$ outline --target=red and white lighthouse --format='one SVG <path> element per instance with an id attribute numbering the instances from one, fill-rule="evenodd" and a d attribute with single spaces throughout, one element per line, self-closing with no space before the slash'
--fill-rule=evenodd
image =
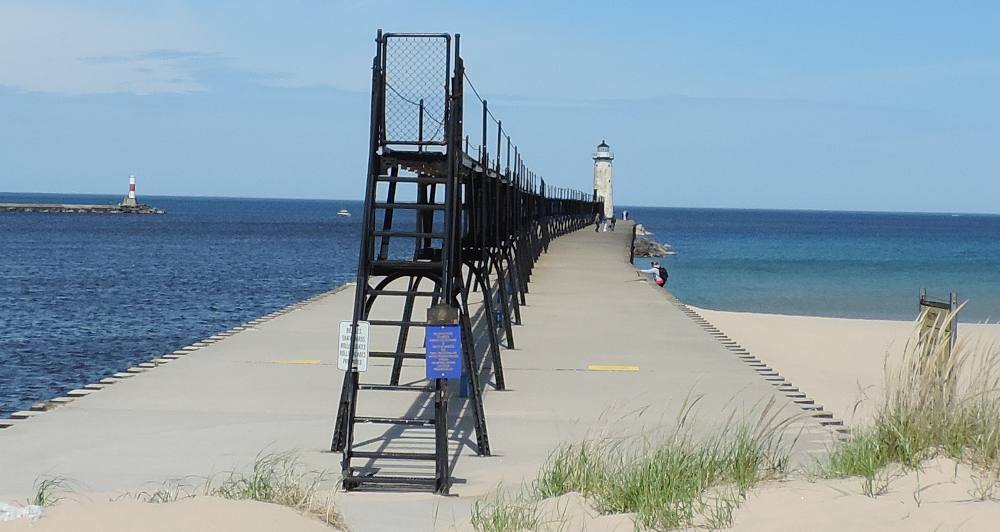
<path id="1" fill-rule="evenodd" d="M 135 188 L 136 186 L 135 179 L 135 175 L 129 175 L 129 190 L 128 194 L 121 203 L 122 206 L 134 207 L 137 206 L 136 192 Z"/>

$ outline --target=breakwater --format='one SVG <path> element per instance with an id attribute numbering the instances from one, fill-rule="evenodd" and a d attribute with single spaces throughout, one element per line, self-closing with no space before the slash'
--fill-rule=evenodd
<path id="1" fill-rule="evenodd" d="M 165 210 L 143 204 L 133 205 L 104 205 L 70 204 L 26 203 L 0 203 L 0 212 L 24 212 L 80 214 L 164 214 Z"/>

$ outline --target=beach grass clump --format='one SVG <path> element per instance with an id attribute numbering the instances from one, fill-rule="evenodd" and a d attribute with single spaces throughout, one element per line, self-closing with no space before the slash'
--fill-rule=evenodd
<path id="1" fill-rule="evenodd" d="M 536 489 L 542 497 L 553 497 L 575 491 L 589 498 L 601 513 L 636 513 L 639 526 L 660 529 L 703 524 L 706 519 L 724 526 L 746 492 L 757 482 L 783 473 L 787 466 L 787 456 L 776 443 L 777 433 L 756 430 L 747 425 L 738 425 L 736 429 L 699 441 L 686 431 L 679 431 L 669 439 L 645 450 L 629 450 L 617 445 L 600 442 L 585 442 L 560 448 L 541 472 Z"/>
<path id="2" fill-rule="evenodd" d="M 42 507 L 50 507 L 55 505 L 66 498 L 66 494 L 74 491 L 71 481 L 65 477 L 55 476 L 53 477 L 40 477 L 36 479 L 34 483 L 31 497 L 26 500 L 27 504 Z"/>
<path id="3" fill-rule="evenodd" d="M 960 340 L 952 347 L 950 328 L 955 325 L 959 308 L 940 318 L 930 329 L 921 326 L 922 314 L 905 347 L 901 364 L 895 368 L 886 368 L 884 397 L 877 410 L 873 423 L 856 431 L 850 441 L 832 450 L 826 469 L 828 474 L 836 477 L 861 476 L 871 484 L 889 464 L 900 464 L 907 468 L 916 468 L 924 460 L 940 455 L 994 470 L 1000 467 L 1000 350 L 996 344 Z"/>
<path id="4" fill-rule="evenodd" d="M 512 494 L 499 489 L 490 497 L 476 501 L 473 505 L 471 523 L 475 530 L 479 532 L 498 532 L 531 531 L 539 529 L 540 520 L 537 497 L 530 493 L 522 493 Z"/>
<path id="5" fill-rule="evenodd" d="M 343 528 L 343 520 L 334 508 L 331 493 L 323 494 L 321 489 L 327 478 L 323 472 L 303 470 L 295 454 L 290 452 L 259 454 L 250 468 L 231 472 L 217 485 L 207 484 L 205 490 L 207 494 L 233 500 L 249 500 L 283 505 L 314 516 L 331 526 Z"/>
<path id="6" fill-rule="evenodd" d="M 685 422 L 664 439 L 633 446 L 614 440 L 589 441 L 563 446 L 556 451 L 541 471 L 535 485 L 538 497 L 546 499 L 577 491 L 589 499 L 600 513 L 635 513 L 638 527 L 664 529 L 691 526 L 727 526 L 731 520 L 731 514 L 751 487 L 759 481 L 779 476 L 788 470 L 788 452 L 781 433 L 794 418 L 780 419 L 772 401 L 764 409 L 756 423 L 741 423 L 732 418 L 721 429 L 705 438 L 696 438 Z"/>
<path id="7" fill-rule="evenodd" d="M 174 502 L 186 499 L 192 498 L 198 495 L 198 484 L 191 484 L 188 479 L 170 479 L 166 481 L 147 489 L 134 493 L 127 493 L 118 499 L 126 498 L 135 500 L 139 502 L 154 504 L 160 504 Z M 201 491 L 205 491 L 204 487 Z"/>
<path id="8" fill-rule="evenodd" d="M 259 453 L 251 466 L 226 473 L 221 481 L 214 477 L 202 477 L 192 476 L 176 479 L 170 479 L 137 492 L 130 492 L 111 500 L 127 499 L 152 504 L 170 503 L 201 496 L 213 496 L 233 500 L 246 500 L 283 505 L 320 520 L 331 526 L 344 529 L 343 519 L 333 506 L 332 491 L 324 489 L 327 475 L 322 472 L 303 469 L 295 452 Z"/>
<path id="9" fill-rule="evenodd" d="M 319 519 L 329 525 L 341 529 L 345 528 L 342 517 L 335 509 L 333 503 L 333 491 L 326 488 L 327 475 L 323 472 L 303 469 L 295 452 L 259 453 L 251 466 L 229 472 L 219 483 L 204 477 L 190 477 L 168 480 L 151 488 L 135 493 L 127 493 L 111 500 L 129 499 L 147 503 L 169 503 L 198 496 L 213 496 L 233 500 L 247 500 L 282 505 Z M 34 484 L 33 493 L 25 503 L 42 507 L 50 507 L 65 499 L 65 494 L 73 491 L 73 482 L 63 477 L 39 477 Z"/>

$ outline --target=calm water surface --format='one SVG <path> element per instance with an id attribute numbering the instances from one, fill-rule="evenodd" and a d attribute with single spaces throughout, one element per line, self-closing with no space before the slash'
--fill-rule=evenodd
<path id="1" fill-rule="evenodd" d="M 651 208 L 629 208 L 634 217 L 655 233 L 655 239 L 672 244 L 677 254 L 665 259 L 670 273 L 670 289 L 687 303 L 711 309 L 859 318 L 914 319 L 919 288 L 926 287 L 931 295 L 946 298 L 951 290 L 970 302 L 963 312 L 965 322 L 1000 319 L 1000 215 L 900 214 L 837 212 Z"/>
<path id="2" fill-rule="evenodd" d="M 0 213 L 0 416 L 83 385 L 196 340 L 354 279 L 361 210 L 359 202 L 145 197 L 141 200 L 167 210 L 164 216 Z M 116 203 L 119 197 L 0 194 L 0 202 Z M 336 211 L 347 208 L 357 215 L 338 218 Z"/>
<path id="3" fill-rule="evenodd" d="M 0 416 L 52 397 L 250 319 L 354 279 L 361 207 L 360 202 L 146 197 L 142 200 L 167 210 L 164 216 L 91 215 L 0 213 Z M 923 285 L 941 296 L 954 289 L 970 301 L 964 319 L 977 321 L 1000 316 L 1000 216 L 893 214 L 827 212 L 630 208 L 632 215 L 678 252 L 667 259 L 671 290 L 690 304 L 717 309 L 830 316 L 906 319 L 914 317 L 917 291 Z M 0 202 L 115 203 L 119 197 L 0 194 Z M 344 207 L 356 215 L 338 218 L 335 213 Z"/>

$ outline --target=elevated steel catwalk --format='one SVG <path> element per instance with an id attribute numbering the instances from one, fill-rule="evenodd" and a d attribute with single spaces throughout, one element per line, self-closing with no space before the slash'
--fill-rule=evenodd
<path id="1" fill-rule="evenodd" d="M 342 452 L 343 488 L 379 487 L 393 489 L 423 488 L 446 494 L 450 486 L 449 387 L 446 378 L 400 379 L 406 362 L 426 359 L 422 329 L 436 323 L 451 322 L 460 328 L 463 391 L 467 390 L 477 452 L 482 455 L 491 454 L 479 375 L 487 372 L 497 390 L 505 387 L 500 344 L 514 345 L 513 326 L 519 322 L 532 267 L 550 239 L 589 224 L 600 205 L 592 195 L 549 187 L 528 168 L 497 119 L 494 154 L 488 151 L 491 113 L 482 99 L 482 142 L 474 154 L 463 148 L 465 70 L 458 35 L 383 33 L 379 30 L 373 63 L 369 162 L 348 367 L 356 366 L 358 322 L 367 322 L 374 331 L 395 330 L 396 343 L 393 351 L 371 351 L 369 357 L 392 360 L 388 382 L 363 382 L 357 369 L 345 372 L 331 450 Z M 377 393 L 395 397 L 407 415 L 362 415 L 366 396 Z M 477 345 L 469 301 L 470 291 L 481 291 L 486 340 Z M 371 316 L 379 298 L 402 298 L 402 316 L 389 319 Z M 357 426 L 387 426 L 379 437 L 355 441 Z M 433 441 L 433 449 L 409 445 L 414 441 Z"/>

